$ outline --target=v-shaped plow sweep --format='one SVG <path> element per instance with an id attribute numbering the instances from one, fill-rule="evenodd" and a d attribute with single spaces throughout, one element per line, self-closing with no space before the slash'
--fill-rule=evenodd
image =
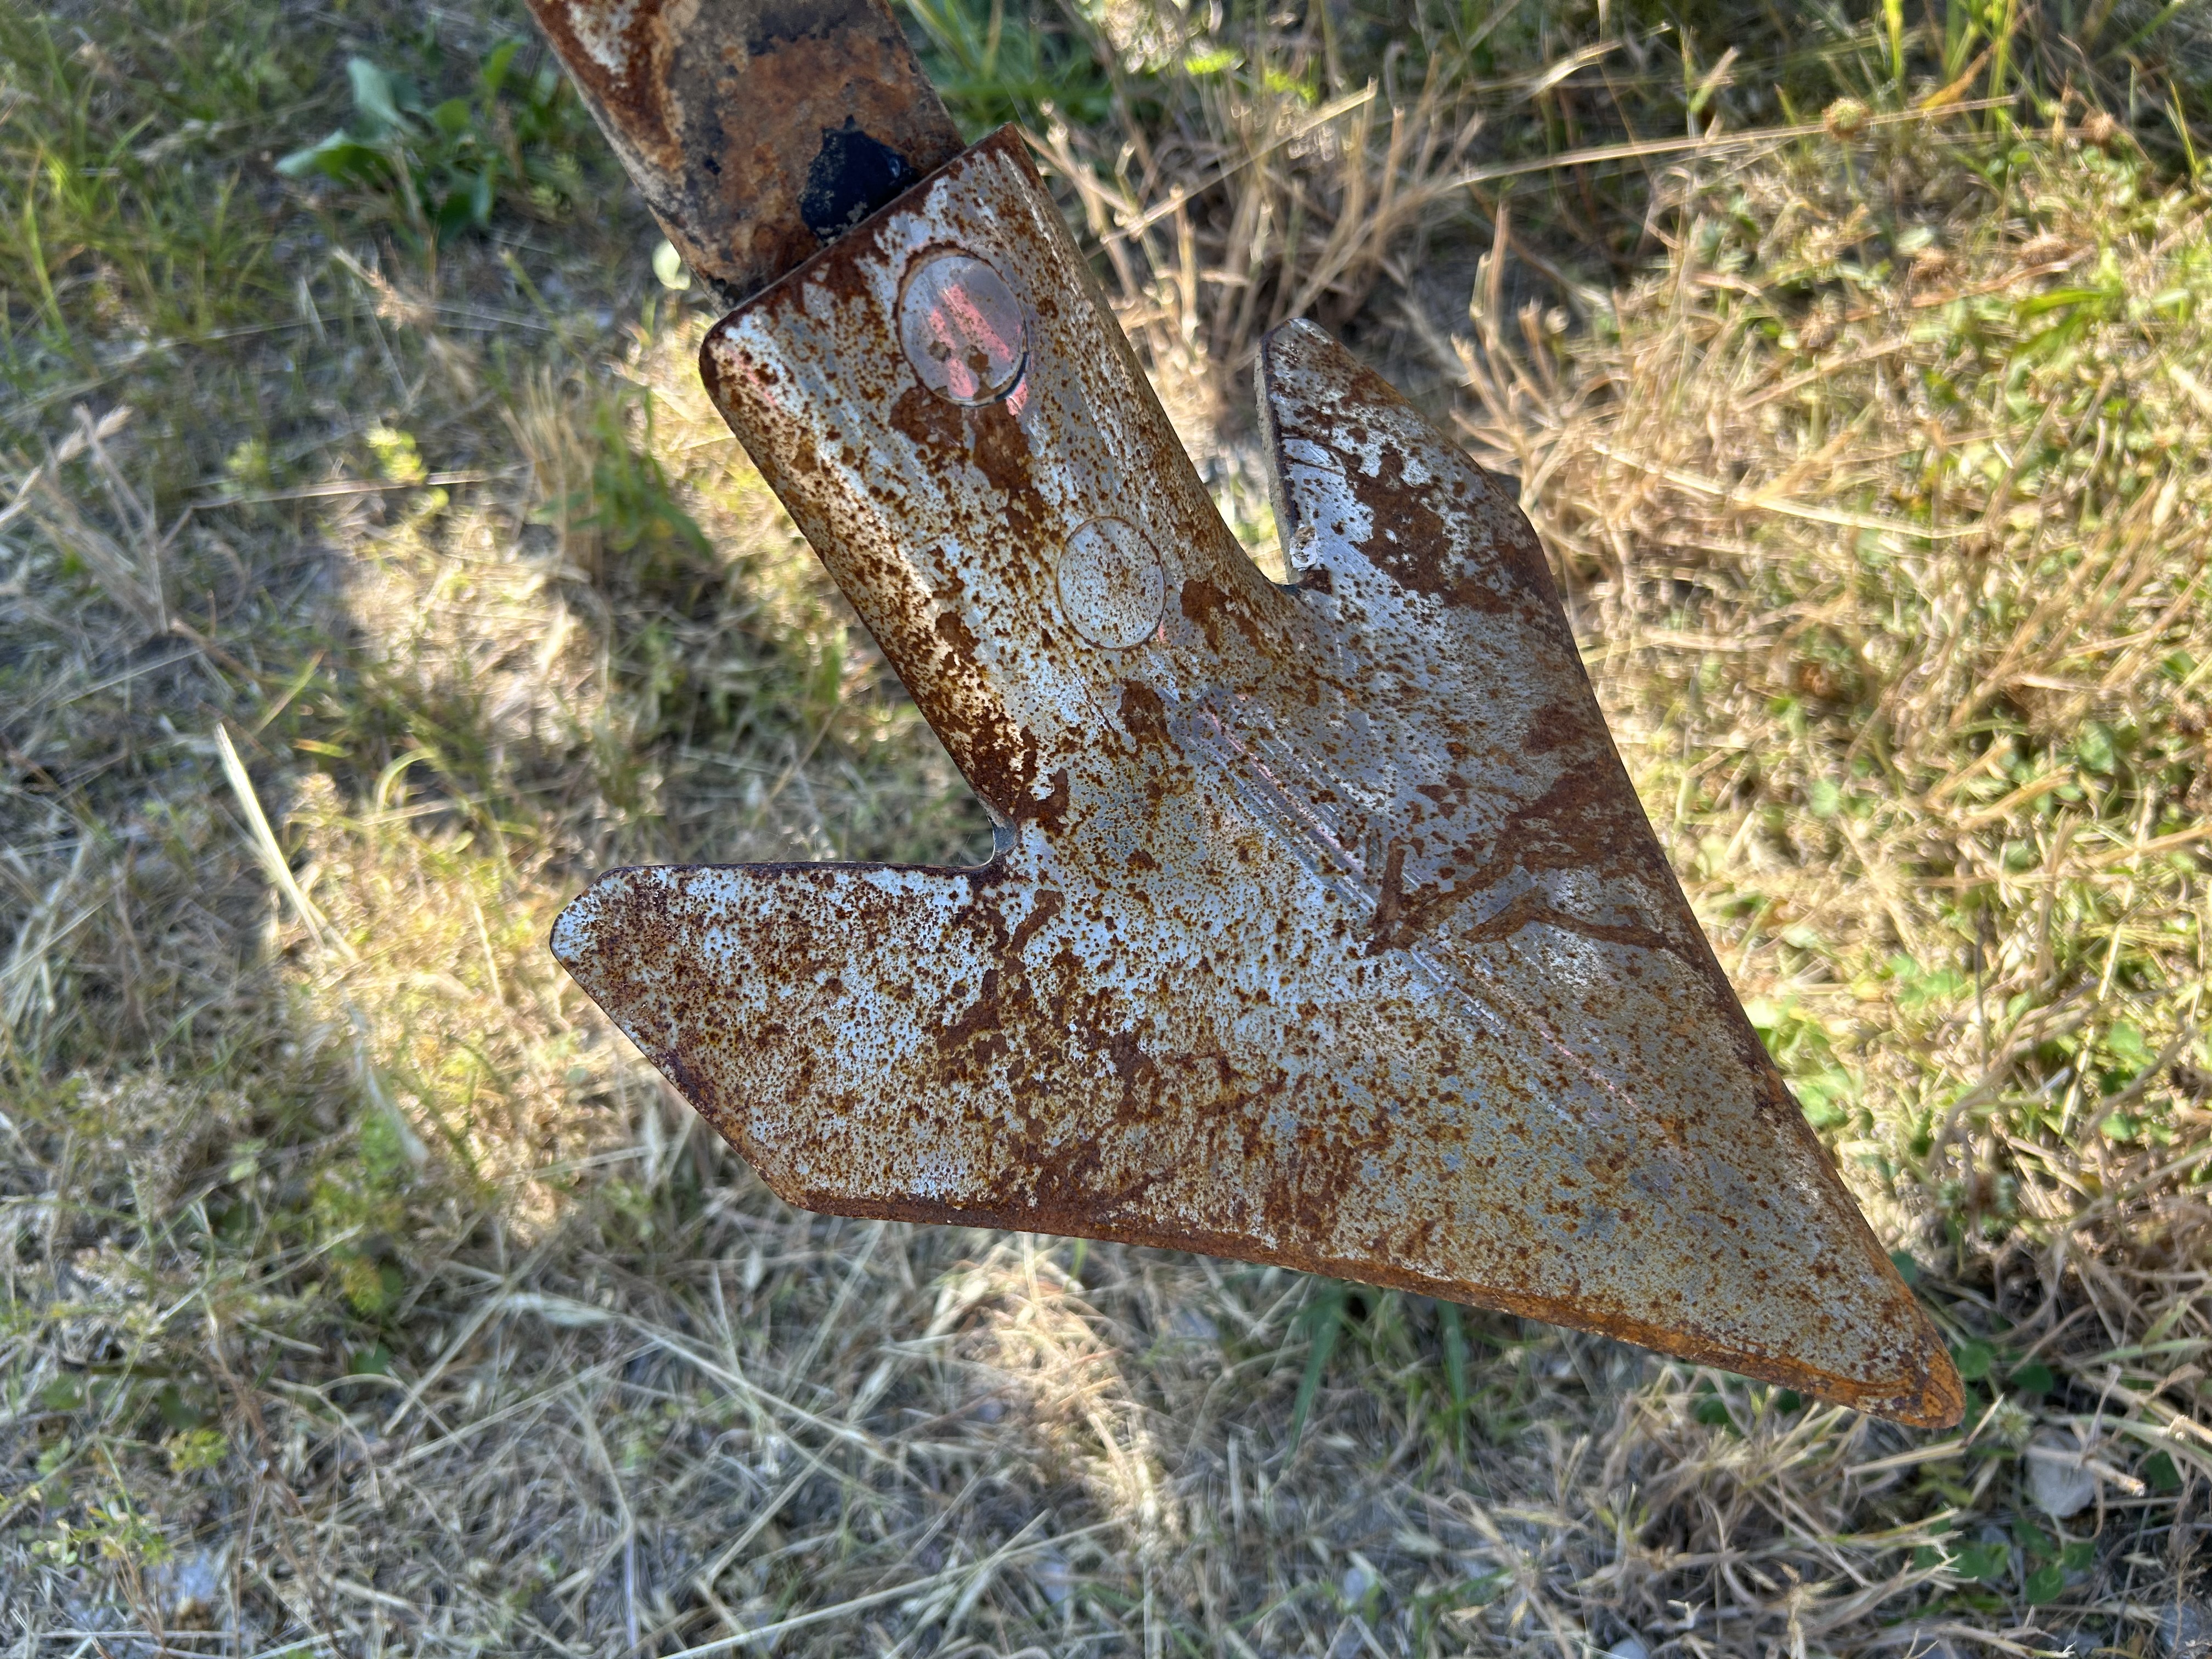
<path id="1" fill-rule="evenodd" d="M 996 857 L 973 871 L 840 864 L 632 869 L 607 873 L 558 921 L 556 954 L 680 1091 L 788 1202 L 817 1211 L 1020 1229 L 1184 1248 L 1357 1279 L 1602 1332 L 1917 1424 L 1955 1421 L 1962 1394 L 1942 1344 L 1871 1235 L 1738 1005 L 1667 865 L 1613 749 L 1528 523 L 1475 465 L 1316 327 L 1294 322 L 1267 339 L 1259 380 L 1291 584 L 1267 581 L 1220 520 L 1012 131 L 963 152 L 741 305 L 711 331 L 702 362 L 710 391 L 1000 826 Z"/>

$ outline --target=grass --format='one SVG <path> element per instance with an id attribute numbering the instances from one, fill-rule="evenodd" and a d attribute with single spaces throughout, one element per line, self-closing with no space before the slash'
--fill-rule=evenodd
<path id="1" fill-rule="evenodd" d="M 1166 403 L 1255 556 L 1274 557 L 1247 409 L 1255 341 L 1284 316 L 1318 314 L 1510 477 L 1552 553 L 1622 751 L 1726 968 L 1970 1379 L 1966 1430 L 1926 1437 L 1547 1327 L 1195 1256 L 794 1213 L 704 1134 L 545 956 L 550 915 L 596 867 L 646 859 L 979 856 L 988 826 L 698 389 L 690 358 L 708 321 L 515 10 L 291 9 L 220 0 L 138 0 L 0 16 L 0 1636 L 34 1652 L 1079 1653 L 2186 1653 L 2209 1621 L 2200 1542 L 2212 1451 L 2207 928 L 2212 251 L 2202 19 L 2155 5 L 1813 11 L 1336 8 L 1201 20 L 1134 4 L 1037 15 L 916 4 L 915 29 L 963 122 L 1024 121 Z"/>

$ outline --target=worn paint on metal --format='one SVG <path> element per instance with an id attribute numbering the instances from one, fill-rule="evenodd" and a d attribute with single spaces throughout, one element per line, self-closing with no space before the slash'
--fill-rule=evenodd
<path id="1" fill-rule="evenodd" d="M 530 0 L 532 9 L 659 222 L 695 274 L 731 305 L 764 287 L 961 150 L 960 137 L 883 0 Z"/>
<path id="2" fill-rule="evenodd" d="M 1736 1002 L 1663 857 L 1610 741 L 1530 526 L 1479 467 L 1316 327 L 1293 323 L 1267 340 L 1260 379 L 1292 582 L 1267 580 L 1220 520 L 1018 142 L 1009 132 L 986 142 L 717 325 L 702 358 L 709 389 L 1001 826 L 997 856 L 972 871 L 844 864 L 621 870 L 605 876 L 558 922 L 556 954 L 674 1084 L 789 1202 L 838 1213 L 993 1225 L 1202 1250 L 1404 1288 L 1602 1332 L 1915 1423 L 1954 1421 L 1962 1395 L 1942 1346 L 1863 1222 Z M 901 343 L 914 274 L 951 252 L 988 270 L 1019 304 L 1021 372 L 991 386 L 1009 331 L 995 324 L 970 380 L 949 387 Z"/>

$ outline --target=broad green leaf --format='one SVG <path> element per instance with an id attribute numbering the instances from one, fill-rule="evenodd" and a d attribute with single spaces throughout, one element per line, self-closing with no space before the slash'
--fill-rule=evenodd
<path id="1" fill-rule="evenodd" d="M 515 54 L 523 43 L 520 36 L 503 40 L 486 56 L 479 73 L 480 84 L 487 98 L 496 97 L 503 85 Z"/>
<path id="2" fill-rule="evenodd" d="M 1297 1324 L 1310 1344 L 1307 1361 L 1295 1399 L 1285 1461 L 1286 1465 L 1297 1449 L 1311 1407 L 1345 1321 L 1349 1287 L 1341 1281 L 1325 1280 L 1299 1316 Z"/>
<path id="3" fill-rule="evenodd" d="M 403 123 L 392 77 L 370 60 L 356 55 L 348 61 L 348 72 L 356 108 L 382 131 L 400 126 Z"/>
<path id="4" fill-rule="evenodd" d="M 338 182 L 362 181 L 388 173 L 392 163 L 383 151 L 358 140 L 342 130 L 333 132 L 313 147 L 289 154 L 275 162 L 275 170 L 283 176 L 296 179 L 316 173 Z"/>
<path id="5" fill-rule="evenodd" d="M 1968 1382 L 1979 1381 L 1989 1376 L 1995 1357 L 1995 1350 L 1989 1343 L 1977 1340 L 1971 1340 L 1954 1347 L 1953 1353 L 1954 1364 L 1960 1377 Z"/>

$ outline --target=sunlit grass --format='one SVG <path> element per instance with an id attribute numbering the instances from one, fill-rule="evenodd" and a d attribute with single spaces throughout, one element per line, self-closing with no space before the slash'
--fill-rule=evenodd
<path id="1" fill-rule="evenodd" d="M 740 1633 L 778 1651 L 1332 1653 L 1836 1651 L 1975 1640 L 2162 1654 L 2196 1608 L 2176 1518 L 2205 1452 L 2207 752 L 2210 240 L 2183 140 L 2203 109 L 2184 20 L 2108 5 L 2075 20 L 2076 54 L 2025 9 L 1866 9 L 1779 38 L 1771 13 L 1322 9 L 1291 18 L 1079 8 L 1041 36 L 980 6 L 932 5 L 921 34 L 963 120 L 1024 120 L 1168 407 L 1246 545 L 1270 558 L 1273 526 L 1245 411 L 1257 338 L 1285 315 L 1318 313 L 1508 473 L 1548 543 L 1626 759 L 1726 968 L 1875 1222 L 1953 1340 L 1973 1404 L 1963 1437 L 1911 1437 L 1777 1390 L 1474 1310 L 1170 1254 L 807 1217 L 779 1206 L 612 1033 L 542 948 L 560 903 L 610 863 L 678 858 L 980 859 L 989 832 L 935 741 L 697 387 L 702 305 L 653 275 L 654 231 L 514 11 L 336 14 L 169 1 L 0 20 L 0 1598 L 31 1630 L 143 1630 L 201 1650 L 665 1651 Z M 278 168 L 340 127 L 362 153 Z"/>

